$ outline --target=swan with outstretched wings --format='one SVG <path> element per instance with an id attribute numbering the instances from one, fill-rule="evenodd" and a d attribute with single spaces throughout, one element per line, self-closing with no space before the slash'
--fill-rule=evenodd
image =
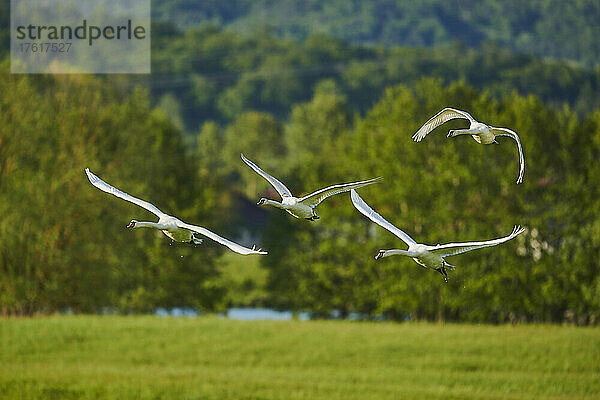
<path id="1" fill-rule="evenodd" d="M 183 242 L 198 245 L 203 241 L 199 236 L 200 235 L 207 237 L 227 247 L 234 252 L 245 255 L 254 254 L 267 254 L 267 252 L 256 248 L 254 245 L 252 249 L 240 245 L 216 234 L 203 227 L 188 224 L 182 221 L 177 218 L 164 213 L 153 204 L 130 195 L 116 188 L 105 182 L 86 168 L 85 172 L 91 184 L 100 190 L 137 205 L 158 216 L 158 222 L 151 222 L 131 220 L 127 227 L 131 229 L 142 228 L 152 228 L 160 230 L 173 241 Z"/>
<path id="2" fill-rule="evenodd" d="M 446 262 L 445 257 L 451 256 L 485 247 L 494 246 L 505 242 L 512 239 L 523 232 L 525 229 L 519 226 L 515 226 L 511 234 L 501 238 L 491 240 L 474 242 L 454 243 L 433 246 L 418 243 L 407 234 L 386 220 L 369 206 L 358 194 L 355 190 L 351 190 L 351 199 L 356 209 L 372 221 L 391 232 L 409 246 L 407 250 L 394 249 L 388 250 L 380 250 L 374 258 L 377 259 L 394 255 L 401 255 L 413 258 L 413 260 L 423 267 L 434 270 L 443 275 L 445 281 L 447 281 L 447 273 L 446 269 L 454 270 L 455 267 Z"/>
<path id="3" fill-rule="evenodd" d="M 452 108 L 444 108 L 425 123 L 412 137 L 414 141 L 419 142 L 425 138 L 429 133 L 439 126 L 452 119 L 467 119 L 470 123 L 469 129 L 450 130 L 447 137 L 454 137 L 460 135 L 471 135 L 476 142 L 483 144 L 498 144 L 496 137 L 501 136 L 505 136 L 510 137 L 516 141 L 519 155 L 519 174 L 516 183 L 522 183 L 523 179 L 525 165 L 521 142 L 517 133 L 507 128 L 500 128 L 487 125 L 477 121 L 467 112 Z"/>
<path id="4" fill-rule="evenodd" d="M 281 202 L 265 198 L 261 198 L 256 205 L 268 204 L 284 210 L 297 218 L 303 218 L 312 221 L 320 218 L 315 211 L 315 207 L 328 197 L 362 187 L 373 183 L 380 182 L 383 178 L 376 178 L 368 180 L 350 183 L 338 184 L 321 189 L 303 197 L 298 198 L 293 196 L 290 190 L 280 181 L 264 171 L 242 154 L 241 155 L 242 160 L 256 172 L 269 182 L 276 190 L 282 198 Z"/>

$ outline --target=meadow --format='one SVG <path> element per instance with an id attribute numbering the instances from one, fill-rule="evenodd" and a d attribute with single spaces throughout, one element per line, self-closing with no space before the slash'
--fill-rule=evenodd
<path id="1" fill-rule="evenodd" d="M 403 399 L 597 399 L 600 395 L 600 329 L 550 325 L 460 325 L 454 324 L 327 321 L 238 321 L 212 316 L 189 318 L 142 316 L 53 316 L 27 319 L 0 319 L 0 398 L 6 399 Z"/>

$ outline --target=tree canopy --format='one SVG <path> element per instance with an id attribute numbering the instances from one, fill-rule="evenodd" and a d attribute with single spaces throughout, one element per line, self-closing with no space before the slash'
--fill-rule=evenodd
<path id="1" fill-rule="evenodd" d="M 217 245 L 206 244 L 201 252 L 181 246 L 169 248 L 167 239 L 160 232 L 146 231 L 126 232 L 125 225 L 133 217 L 155 221 L 155 216 L 134 205 L 108 195 L 89 185 L 83 169 L 88 167 L 108 182 L 128 192 L 151 201 L 166 212 L 176 212 L 179 217 L 200 221 L 208 213 L 203 199 L 216 197 L 211 187 L 190 184 L 197 180 L 197 168 L 184 150 L 181 136 L 159 111 L 149 109 L 148 92 L 138 89 L 125 96 L 110 85 L 89 77 L 51 77 L 7 74 L 7 63 L 3 63 L 0 75 L 0 167 L 0 227 L 2 242 L 0 249 L 0 309 L 2 313 L 30 314 L 41 311 L 70 310 L 76 312 L 99 312 L 103 310 L 149 311 L 159 307 L 190 307 L 213 310 L 219 307 L 220 290 L 213 258 L 223 250 Z"/>
<path id="2" fill-rule="evenodd" d="M 600 195 L 597 183 L 600 177 L 600 71 L 515 53 L 483 40 L 473 48 L 457 42 L 437 48 L 380 47 L 355 44 L 317 32 L 299 42 L 281 38 L 267 28 L 246 35 L 209 25 L 181 31 L 166 23 L 153 26 L 153 73 L 149 76 L 10 75 L 8 59 L 0 67 L 0 314 L 31 314 L 38 312 L 151 312 L 160 307 L 186 307 L 214 312 L 228 306 L 259 305 L 327 315 L 333 310 L 373 318 L 500 322 L 513 321 L 573 321 L 583 324 L 597 324 L 600 307 Z M 374 225 L 355 210 L 347 193 L 332 197 L 319 206 L 319 222 L 300 221 L 277 209 L 255 207 L 257 198 L 276 196 L 267 182 L 240 161 L 241 152 L 286 183 L 295 194 L 302 195 L 333 184 L 382 176 L 385 182 L 360 189 L 361 197 L 384 217 L 419 240 L 429 244 L 489 239 L 507 235 L 515 224 L 525 225 L 528 232 L 501 246 L 461 255 L 450 261 L 458 267 L 446 285 L 438 274 L 423 270 L 409 258 L 372 259 L 380 248 L 404 248 L 397 238 Z M 143 210 L 95 189 L 82 172 L 87 167 L 113 185 L 152 202 L 165 211 L 246 244 L 259 241 L 270 255 L 258 258 L 237 257 L 208 240 L 198 249 L 170 243 L 159 231 L 125 231 L 128 220 L 154 218 Z M 504 137 L 499 146 L 482 146 L 467 137 L 445 138 L 446 130 L 464 126 L 465 121 L 451 121 L 416 144 L 410 138 L 423 122 L 447 105 L 467 110 L 478 120 L 517 131 L 522 140 L 526 164 L 524 184 L 515 185 L 518 168 L 517 144 Z M 250 16 L 255 7 L 248 3 L 179 2 L 177 7 L 214 5 L 214 19 L 221 24 Z M 342 4 L 306 2 L 305 11 L 321 6 L 332 12 Z M 430 21 L 433 37 L 444 37 L 438 26 Z M 351 2 L 345 15 L 367 5 Z M 385 2 L 392 12 L 404 3 Z M 476 16 L 493 1 L 472 9 Z M 419 7 L 434 7 L 435 1 L 421 1 Z M 166 1 L 157 12 L 171 12 Z M 513 18 L 527 16 L 528 5 Z"/>
<path id="3" fill-rule="evenodd" d="M 497 101 L 461 83 L 443 86 L 439 80 L 421 80 L 414 90 L 404 85 L 392 86 L 367 115 L 348 127 L 344 107 L 335 94 L 316 93 L 310 102 L 295 106 L 285 132 L 289 144 L 299 130 L 305 142 L 314 144 L 308 151 L 296 144 L 288 148 L 288 165 L 296 165 L 284 179 L 307 191 L 337 182 L 383 176 L 385 182 L 358 190 L 365 200 L 382 215 L 421 242 L 430 244 L 490 239 L 507 235 L 515 224 L 525 225 L 527 232 L 504 245 L 460 255 L 449 261 L 459 267 L 446 285 L 438 274 L 425 271 L 407 257 L 372 260 L 379 249 L 406 248 L 396 237 L 368 221 L 354 209 L 347 195 L 338 195 L 322 203 L 319 223 L 300 223 L 274 210 L 271 224 L 265 232 L 265 246 L 273 251 L 262 262 L 268 268 L 273 301 L 283 307 L 328 312 L 334 308 L 346 314 L 355 311 L 370 315 L 475 321 L 562 321 L 568 314 L 584 323 L 597 319 L 600 279 L 597 258 L 600 248 L 596 239 L 600 192 L 595 182 L 599 169 L 600 148 L 595 138 L 600 134 L 597 111 L 582 121 L 568 108 L 558 113 L 533 96 L 524 97 L 514 93 Z M 523 143 L 527 165 L 524 184 L 515 185 L 518 169 L 516 144 L 510 139 L 502 140 L 500 146 L 481 146 L 469 138 L 445 139 L 446 130 L 461 125 L 458 121 L 436 129 L 421 143 L 412 142 L 411 136 L 424 121 L 447 104 L 468 110 L 478 119 L 517 130 Z M 307 110 L 311 118 L 302 118 Z"/>
<path id="4" fill-rule="evenodd" d="M 154 100 L 177 124 L 182 124 L 187 132 L 195 132 L 207 118 L 222 123 L 229 123 L 241 113 L 248 111 L 268 112 L 279 119 L 287 119 L 294 104 L 308 101 L 320 82 L 325 79 L 333 80 L 339 92 L 346 96 L 350 109 L 364 114 L 381 96 L 388 86 L 402 83 L 412 87 L 424 77 L 439 77 L 447 84 L 461 80 L 496 97 L 516 90 L 523 95 L 533 94 L 559 108 L 565 103 L 581 114 L 599 107 L 600 69 L 595 71 L 573 66 L 561 61 L 550 61 L 527 55 L 516 55 L 494 44 L 483 44 L 477 48 L 470 48 L 457 43 L 438 48 L 372 47 L 353 45 L 333 37 L 317 34 L 301 42 L 279 39 L 267 30 L 244 35 L 210 26 L 188 30 L 184 32 L 170 31 L 163 33 L 168 27 L 157 24 L 158 38 L 153 41 L 152 76 L 147 79 L 140 77 L 133 80 L 150 88 Z"/>

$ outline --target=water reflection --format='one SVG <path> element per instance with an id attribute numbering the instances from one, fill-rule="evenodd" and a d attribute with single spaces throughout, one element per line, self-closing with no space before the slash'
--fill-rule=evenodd
<path id="1" fill-rule="evenodd" d="M 295 314 L 290 311 L 281 311 L 265 308 L 230 308 L 224 313 L 220 313 L 219 316 L 231 319 L 238 320 L 292 320 Z M 201 314 L 193 308 L 176 308 L 170 309 L 160 308 L 156 310 L 155 315 L 164 317 L 168 316 L 177 317 L 196 317 Z M 299 320 L 310 320 L 310 314 L 306 312 L 301 312 L 296 314 L 295 318 Z"/>
<path id="2" fill-rule="evenodd" d="M 294 314 L 290 311 L 279 311 L 271 309 L 261 308 L 232 308 L 227 311 L 225 315 L 227 318 L 239 320 L 293 320 Z M 310 320 L 310 313 L 303 312 L 296 314 L 296 318 L 300 320 Z"/>

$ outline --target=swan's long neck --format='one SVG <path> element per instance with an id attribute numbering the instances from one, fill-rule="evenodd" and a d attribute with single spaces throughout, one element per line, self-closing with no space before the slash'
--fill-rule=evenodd
<path id="1" fill-rule="evenodd" d="M 149 228 L 160 229 L 164 229 L 166 228 L 162 225 L 158 223 L 143 221 L 139 221 L 135 223 L 135 225 L 131 228 L 135 229 L 140 228 Z"/>
<path id="2" fill-rule="evenodd" d="M 264 204 L 266 204 L 282 209 L 286 209 L 285 205 L 276 201 L 269 199 L 265 199 Z"/>
<path id="3" fill-rule="evenodd" d="M 401 255 L 405 256 L 412 257 L 415 255 L 410 251 L 406 250 L 395 249 L 391 249 L 393 250 L 385 250 L 382 255 L 382 257 L 386 257 L 394 255 Z"/>
<path id="4" fill-rule="evenodd" d="M 452 137 L 460 135 L 469 135 L 478 134 L 481 132 L 477 129 L 475 129 L 471 127 L 467 129 L 461 129 L 453 130 L 452 133 Z"/>

